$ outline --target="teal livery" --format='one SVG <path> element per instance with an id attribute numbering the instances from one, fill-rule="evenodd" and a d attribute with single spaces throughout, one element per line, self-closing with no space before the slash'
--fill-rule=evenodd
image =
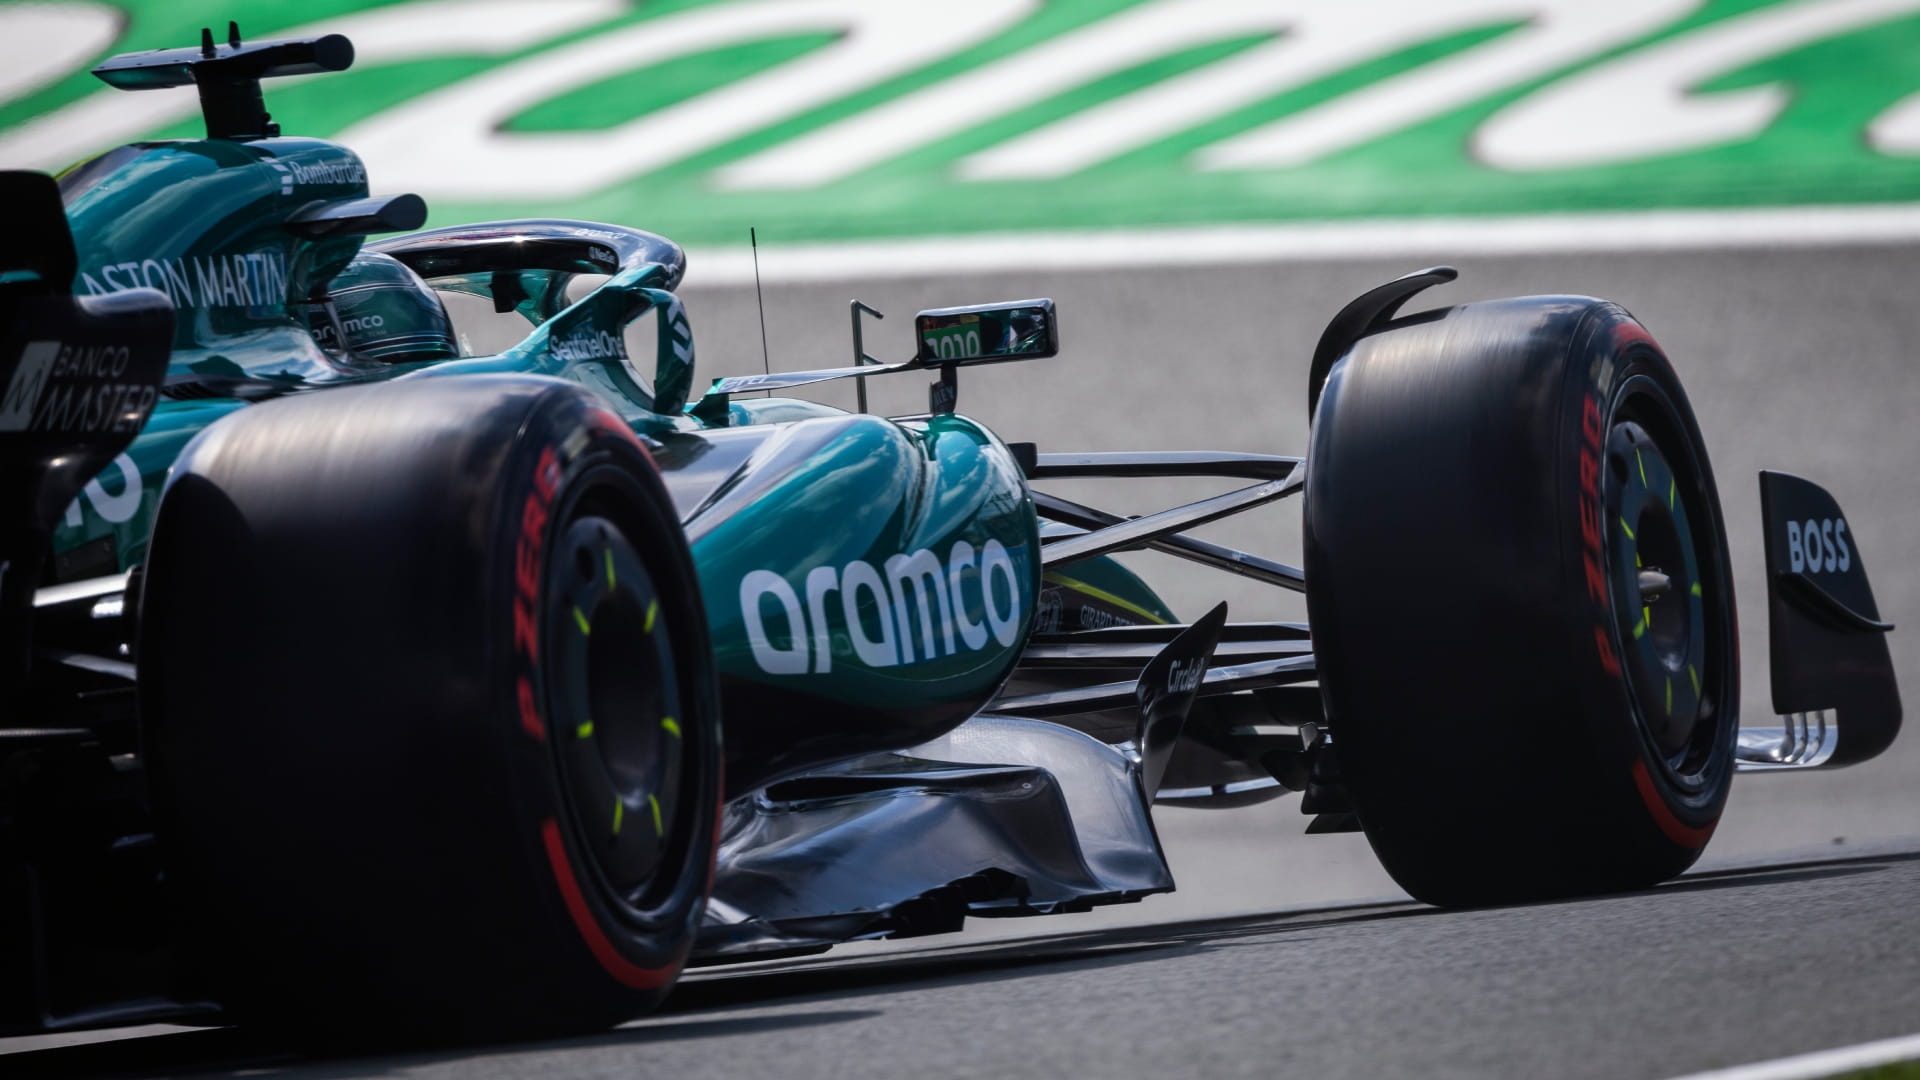
<path id="1" fill-rule="evenodd" d="M 1037 523 L 1021 472 L 1005 445 L 979 424 L 952 414 L 900 422 L 781 399 L 732 403 L 724 393 L 689 406 L 695 359 L 690 321 L 675 293 L 685 257 L 669 240 L 622 226 L 541 219 L 428 230 L 368 246 L 403 261 L 447 297 L 480 302 L 482 318 L 519 320 L 524 337 L 499 351 L 438 362 L 375 363 L 317 343 L 309 322 L 332 280 L 363 248 L 360 234 L 331 226 L 344 215 L 400 202 L 369 198 L 366 170 L 349 150 L 315 140 L 282 137 L 243 142 L 213 139 L 128 146 L 71 168 L 60 178 L 79 257 L 74 293 L 89 296 L 150 287 L 171 299 L 178 316 L 167 386 L 144 431 L 70 506 L 55 532 L 57 581 L 120 572 L 141 564 L 168 469 L 198 432 L 252 401 L 376 381 L 506 373 L 556 376 L 587 386 L 651 444 L 681 507 L 698 568 L 724 687 L 749 711 L 871 721 L 885 736 L 831 740 L 842 754 L 883 747 L 900 729 L 885 717 L 920 716 L 908 729 L 922 734 L 965 719 L 1004 681 L 1034 620 L 1039 592 Z M 736 467 L 716 474 L 711 462 L 724 456 Z"/>

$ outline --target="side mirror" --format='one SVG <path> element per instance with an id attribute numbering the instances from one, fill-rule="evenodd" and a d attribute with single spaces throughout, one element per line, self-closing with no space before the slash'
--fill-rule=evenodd
<path id="1" fill-rule="evenodd" d="M 1026 300 L 922 311 L 915 317 L 916 359 L 926 365 L 972 365 L 1049 357 L 1057 354 L 1059 345 L 1055 305 L 1051 299 Z"/>

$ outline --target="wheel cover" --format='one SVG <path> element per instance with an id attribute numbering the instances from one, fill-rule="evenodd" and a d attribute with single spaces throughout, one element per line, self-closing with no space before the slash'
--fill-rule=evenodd
<path id="1" fill-rule="evenodd" d="M 1710 787 L 1725 693 L 1723 667 L 1730 636 L 1719 591 L 1727 588 L 1714 525 L 1693 454 L 1671 402 L 1649 379 L 1632 379 L 1617 398 L 1606 441 L 1603 495 L 1610 583 L 1625 680 L 1634 703 L 1635 722 L 1670 782 L 1688 792 Z"/>
<path id="2" fill-rule="evenodd" d="M 606 889 L 634 915 L 644 915 L 668 895 L 679 878 L 689 750 L 671 623 L 646 566 L 613 522 L 597 516 L 583 516 L 568 524 L 553 552 L 545 613 L 549 679 L 559 763 L 576 834 Z"/>

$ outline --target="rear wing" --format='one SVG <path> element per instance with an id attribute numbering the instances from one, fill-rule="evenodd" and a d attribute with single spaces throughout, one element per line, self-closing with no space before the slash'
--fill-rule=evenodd
<path id="1" fill-rule="evenodd" d="M 229 22 L 227 43 L 216 44 L 211 28 L 203 29 L 201 46 L 118 54 L 92 70 L 95 75 L 115 88 L 136 91 L 197 84 L 208 138 L 240 140 L 264 138 L 280 134 L 264 106 L 259 80 L 265 78 L 346 70 L 355 59 L 351 41 L 338 33 L 309 39 L 288 39 L 243 43 L 236 23 Z"/>

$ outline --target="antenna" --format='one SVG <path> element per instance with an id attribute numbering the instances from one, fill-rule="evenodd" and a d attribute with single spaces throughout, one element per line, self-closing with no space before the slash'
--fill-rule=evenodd
<path id="1" fill-rule="evenodd" d="M 766 328 L 763 297 L 757 251 L 757 234 L 755 229 L 750 226 L 750 244 L 755 272 L 756 300 L 759 313 L 760 328 L 763 347 L 763 373 L 770 374 L 770 356 Z M 770 390 L 763 396 L 770 396 Z"/>

